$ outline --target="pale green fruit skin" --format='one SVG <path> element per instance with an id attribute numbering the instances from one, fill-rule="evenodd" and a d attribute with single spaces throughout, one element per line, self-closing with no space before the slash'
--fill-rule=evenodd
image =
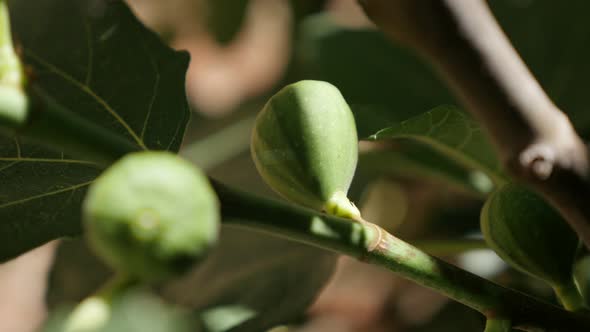
<path id="1" fill-rule="evenodd" d="M 327 202 L 338 192 L 346 194 L 355 172 L 358 156 L 358 141 L 355 121 L 351 110 L 338 89 L 327 82 L 315 81 L 301 81 L 285 87 L 272 97 L 258 115 L 252 137 L 251 147 L 252 157 L 261 176 L 275 191 L 288 200 L 316 210 L 324 210 Z"/>
<path id="2" fill-rule="evenodd" d="M 180 274 L 188 270 L 205 255 L 207 251 L 217 240 L 219 225 L 219 204 L 217 198 L 206 177 L 200 170 L 176 155 L 166 152 L 138 152 L 126 156 L 107 169 L 90 187 L 83 206 L 83 218 L 87 236 L 92 248 L 110 265 L 115 269 L 148 281 L 156 281 Z"/>
<path id="3" fill-rule="evenodd" d="M 493 249 L 507 262 L 514 267 L 546 281 L 555 287 L 572 284 L 573 266 L 579 242 L 578 238 L 559 214 L 538 195 L 523 187 L 515 184 L 507 184 L 497 190 L 489 197 L 482 210 L 481 217 L 481 228 L 487 243 Z"/>

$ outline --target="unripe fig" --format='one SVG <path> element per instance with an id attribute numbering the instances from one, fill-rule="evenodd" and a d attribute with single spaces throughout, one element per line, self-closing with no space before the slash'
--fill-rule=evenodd
<path id="1" fill-rule="evenodd" d="M 346 195 L 355 171 L 358 155 L 358 142 L 355 121 L 350 108 L 337 88 L 327 82 L 307 80 L 288 85 L 273 96 L 258 115 L 252 137 L 251 148 L 252 156 L 259 172 L 263 178 L 274 190 L 285 198 L 295 203 L 332 214 L 344 217 L 359 218 L 358 209 L 347 199 Z"/>
<path id="2" fill-rule="evenodd" d="M 573 269 L 579 241 L 577 236 L 559 214 L 539 196 L 535 193 L 521 186 L 514 184 L 507 184 L 497 190 L 489 197 L 482 210 L 481 217 L 481 227 L 487 243 L 507 262 L 512 266 L 548 282 L 558 291 L 564 288 L 571 288 L 573 284 Z"/>
<path id="3" fill-rule="evenodd" d="M 83 217 L 89 241 L 96 253 L 115 269 L 147 281 L 156 281 L 185 272 L 200 260 L 217 239 L 219 224 L 219 211 L 217 198 L 205 175 L 190 163 L 171 153 L 165 152 L 138 152 L 126 156 L 114 164 L 95 180 L 88 192 L 83 207 Z"/>

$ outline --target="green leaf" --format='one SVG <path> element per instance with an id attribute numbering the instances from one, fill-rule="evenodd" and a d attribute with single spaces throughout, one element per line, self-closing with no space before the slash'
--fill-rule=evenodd
<path id="1" fill-rule="evenodd" d="M 401 144 L 391 149 L 370 151 L 360 155 L 353 186 L 359 185 L 358 178 L 371 179 L 383 176 L 391 176 L 399 178 L 419 179 L 448 186 L 458 191 L 480 197 L 490 192 L 493 188 L 493 184 L 487 175 L 480 171 L 466 169 L 436 150 L 424 145 L 405 142 L 411 144 Z M 359 184 L 366 184 L 365 180 Z"/>
<path id="2" fill-rule="evenodd" d="M 441 106 L 382 130 L 369 137 L 370 140 L 400 139 L 410 139 L 426 144 L 454 160 L 465 167 L 482 171 L 488 175 L 496 184 L 504 182 L 500 164 L 490 144 L 478 125 L 469 116 L 452 106 Z"/>
<path id="3" fill-rule="evenodd" d="M 247 332 L 258 332 L 295 319 L 301 316 L 317 295 L 332 274 L 335 264 L 335 256 L 324 251 L 247 230 L 225 227 L 222 230 L 221 242 L 217 250 L 191 275 L 165 290 L 165 296 L 201 311 L 201 319 L 206 332 L 234 331 Z"/>
<path id="4" fill-rule="evenodd" d="M 537 194 L 520 185 L 510 183 L 503 186 L 490 195 L 481 212 L 481 228 L 487 243 L 503 259 L 514 267 L 548 282 L 554 287 L 570 286 L 573 281 L 572 277 L 575 259 L 578 249 L 579 240 L 576 234 L 554 208 L 547 203 Z"/>
<path id="5" fill-rule="evenodd" d="M 333 84 L 340 90 L 355 114 L 359 137 L 367 137 L 387 124 L 405 119 L 441 104 L 450 103 L 454 101 L 444 86 L 426 65 L 409 50 L 393 44 L 377 30 L 369 28 L 356 28 L 344 27 L 328 14 L 318 14 L 308 17 L 301 25 L 299 42 L 296 46 L 295 55 L 304 72 L 305 78 L 324 80 Z"/>
<path id="6" fill-rule="evenodd" d="M 142 148 L 177 151 L 182 140 L 189 113 L 184 90 L 184 79 L 189 57 L 184 53 L 174 51 L 163 44 L 155 34 L 145 28 L 122 2 L 101 0 L 19 0 L 10 2 L 15 37 L 34 73 L 34 83 L 39 85 L 62 105 L 93 122 L 123 135 Z M 0 138 L 0 236 L 0 260 L 5 260 L 57 237 L 80 234 L 80 205 L 87 187 L 100 171 L 91 163 L 15 139 Z"/>

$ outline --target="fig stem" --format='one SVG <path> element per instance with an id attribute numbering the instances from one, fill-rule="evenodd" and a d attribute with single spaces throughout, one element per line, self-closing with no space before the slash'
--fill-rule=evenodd
<path id="1" fill-rule="evenodd" d="M 213 185 L 220 199 L 224 224 L 256 230 L 357 258 L 362 261 L 384 267 L 399 275 L 475 309 L 489 317 L 505 317 L 511 320 L 514 326 L 534 327 L 549 330 L 590 331 L 590 318 L 579 313 L 569 312 L 559 307 L 496 284 L 434 257 L 399 239 L 372 223 L 336 217 L 306 209 L 232 189 L 212 179 Z"/>
<path id="2" fill-rule="evenodd" d="M 355 220 L 362 222 L 364 221 L 361 216 L 359 209 L 350 201 L 345 192 L 339 191 L 334 193 L 330 199 L 326 203 L 323 210 L 328 214 L 333 216 Z"/>

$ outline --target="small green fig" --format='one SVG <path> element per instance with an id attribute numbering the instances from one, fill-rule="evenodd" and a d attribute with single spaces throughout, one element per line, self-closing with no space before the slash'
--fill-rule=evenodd
<path id="1" fill-rule="evenodd" d="M 216 242 L 220 218 L 217 198 L 205 175 L 190 163 L 171 153 L 165 152 L 138 152 L 126 156 L 107 169 L 91 186 L 83 204 L 83 217 L 89 241 L 96 253 L 115 269 L 146 281 L 157 281 L 185 272 L 204 256 L 208 249 Z"/>
<path id="2" fill-rule="evenodd" d="M 489 246 L 493 249 L 507 262 L 514 267 L 546 281 L 555 288 L 571 287 L 573 280 L 573 269 L 579 241 L 577 236 L 559 214 L 537 194 L 517 184 L 507 184 L 497 190 L 489 197 L 482 210 L 481 217 L 481 229 Z"/>
<path id="3" fill-rule="evenodd" d="M 273 96 L 258 115 L 252 137 L 251 148 L 252 156 L 259 172 L 272 189 L 288 200 L 304 206 L 331 214 L 355 219 L 360 217 L 358 210 L 348 199 L 346 195 L 355 172 L 358 156 L 358 142 L 355 122 L 352 112 L 338 89 L 327 82 L 307 80 L 288 85 Z"/>

